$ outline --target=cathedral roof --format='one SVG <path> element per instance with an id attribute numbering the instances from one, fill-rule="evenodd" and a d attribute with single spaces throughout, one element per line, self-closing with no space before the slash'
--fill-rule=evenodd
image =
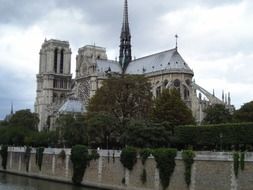
<path id="1" fill-rule="evenodd" d="M 78 100 L 73 98 L 70 98 L 60 107 L 59 112 L 60 113 L 82 113 L 86 112 L 86 109 L 81 101 Z"/>
<path id="2" fill-rule="evenodd" d="M 145 74 L 154 72 L 163 71 L 174 73 L 185 73 L 192 74 L 193 76 L 193 72 L 178 52 L 176 47 L 173 49 L 154 54 L 134 60 L 129 64 L 126 70 L 127 75 L 128 74 Z"/>
<path id="3" fill-rule="evenodd" d="M 97 66 L 97 72 L 100 73 L 108 72 L 109 71 L 117 73 L 122 73 L 122 69 L 119 63 L 115 61 L 111 60 L 107 60 L 100 59 L 96 60 Z"/>

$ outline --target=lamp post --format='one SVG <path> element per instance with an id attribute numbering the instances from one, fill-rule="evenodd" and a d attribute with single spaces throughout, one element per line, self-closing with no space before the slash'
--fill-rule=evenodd
<path id="1" fill-rule="evenodd" d="M 222 142 L 223 134 L 221 133 L 219 134 L 220 140 L 220 151 L 222 151 Z"/>

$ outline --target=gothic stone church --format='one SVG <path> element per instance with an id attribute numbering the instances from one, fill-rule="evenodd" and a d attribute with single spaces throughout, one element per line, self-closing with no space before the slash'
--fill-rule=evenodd
<path id="1" fill-rule="evenodd" d="M 106 79 L 109 74 L 137 74 L 146 76 L 149 80 L 152 86 L 152 90 L 154 97 L 158 96 L 164 88 L 177 88 L 180 92 L 182 99 L 191 110 L 198 123 L 201 123 L 204 117 L 204 110 L 208 105 L 217 104 L 224 104 L 228 109 L 232 110 L 230 95 L 222 95 L 222 101 L 198 85 L 193 80 L 194 74 L 186 62 L 178 52 L 177 47 L 133 60 L 131 50 L 131 37 L 128 19 L 128 7 L 127 0 L 125 0 L 123 21 L 120 39 L 119 61 L 109 60 L 106 53 L 106 49 L 93 45 L 88 45 L 80 48 L 76 57 L 76 77 L 72 80 L 71 67 L 71 51 L 69 42 L 51 39 L 52 40 L 45 40 L 41 48 L 40 53 L 39 74 L 37 74 L 37 94 L 35 104 L 35 112 L 39 114 L 40 123 L 39 124 L 39 131 L 50 128 L 53 129 L 56 118 L 61 114 L 81 114 L 86 112 L 86 107 L 89 99 L 95 94 L 97 89 L 101 87 L 102 81 Z"/>

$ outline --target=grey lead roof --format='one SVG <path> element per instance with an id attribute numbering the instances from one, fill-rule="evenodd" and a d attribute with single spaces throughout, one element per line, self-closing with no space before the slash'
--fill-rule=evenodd
<path id="1" fill-rule="evenodd" d="M 111 71 L 111 72 L 122 73 L 122 69 L 119 63 L 115 61 L 110 60 L 106 60 L 98 59 L 96 63 L 97 63 L 97 71 L 98 73 L 107 72 L 109 71 L 109 67 Z"/>
<path id="2" fill-rule="evenodd" d="M 76 99 L 69 98 L 60 108 L 59 111 L 59 113 L 82 113 L 86 112 L 86 108 L 84 106 L 82 102 Z"/>
<path id="3" fill-rule="evenodd" d="M 193 72 L 177 51 L 177 48 L 165 51 L 151 55 L 134 60 L 130 62 L 126 70 L 127 75 L 128 74 L 143 74 L 150 73 L 158 71 L 167 70 L 165 71 L 177 72 L 188 73 L 193 75 Z"/>

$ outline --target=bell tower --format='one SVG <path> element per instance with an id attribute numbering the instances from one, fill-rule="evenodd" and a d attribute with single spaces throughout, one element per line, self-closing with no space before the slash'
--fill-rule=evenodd
<path id="1" fill-rule="evenodd" d="M 121 32 L 120 39 L 120 49 L 119 62 L 123 70 L 123 74 L 124 73 L 128 65 L 132 60 L 131 49 L 131 37 L 129 24 L 128 17 L 128 4 L 127 0 L 125 0 L 124 7 L 123 20 Z"/>
<path id="2" fill-rule="evenodd" d="M 38 126 L 38 130 L 48 129 L 50 126 L 52 113 L 53 114 L 65 100 L 67 95 L 71 90 L 71 77 L 72 79 L 71 70 L 71 50 L 69 46 L 69 42 L 51 39 L 52 40 L 45 40 L 41 48 L 40 53 L 39 70 L 39 74 L 37 74 L 37 88 L 35 106 L 35 112 L 38 113 L 40 121 Z"/>

